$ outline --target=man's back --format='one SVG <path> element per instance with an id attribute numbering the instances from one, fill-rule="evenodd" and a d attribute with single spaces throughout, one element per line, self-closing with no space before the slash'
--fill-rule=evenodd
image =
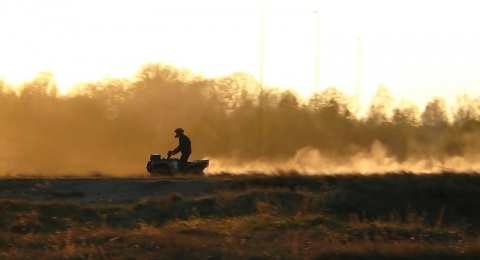
<path id="1" fill-rule="evenodd" d="M 181 135 L 177 138 L 179 138 L 179 146 L 173 151 L 178 152 L 180 151 L 183 154 L 191 154 L 191 140 L 185 135 Z"/>

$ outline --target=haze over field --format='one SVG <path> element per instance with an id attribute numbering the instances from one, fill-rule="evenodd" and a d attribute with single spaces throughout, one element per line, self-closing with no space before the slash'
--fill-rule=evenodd
<path id="1" fill-rule="evenodd" d="M 206 172 L 239 172 L 258 171 L 269 172 L 293 170 L 310 173 L 413 171 L 417 172 L 448 171 L 479 171 L 478 158 L 480 146 L 480 98 L 465 96 L 457 102 L 453 109 L 447 107 L 444 99 L 434 98 L 422 108 L 407 102 L 397 103 L 386 88 L 379 88 L 364 116 L 354 114 L 356 107 L 351 98 L 335 88 L 326 89 L 304 102 L 293 92 L 270 88 L 260 88 L 258 81 L 251 75 L 240 73 L 214 79 L 202 77 L 185 70 L 153 62 L 142 67 L 134 80 L 114 79 L 90 82 L 78 87 L 73 95 L 60 95 L 51 74 L 45 73 L 26 83 L 17 90 L 1 83 L 0 102 L 0 141 L 0 171 L 5 175 L 32 174 L 90 174 L 94 172 L 119 175 L 146 175 L 145 165 L 150 153 L 161 153 L 164 157 L 167 151 L 177 146 L 177 140 L 173 138 L 172 128 L 183 127 L 193 142 L 192 159 L 211 159 L 211 166 Z"/>
<path id="2" fill-rule="evenodd" d="M 94 172 L 114 174 L 146 174 L 144 166 L 151 152 L 163 154 L 177 145 L 170 130 L 182 126 L 195 143 L 191 159 L 211 159 L 210 172 L 232 172 L 294 170 L 312 173 L 410 171 L 478 171 L 480 104 L 480 30 L 477 3 L 469 0 L 449 1 L 346 0 L 328 1 L 303 0 L 223 1 L 215 0 L 195 1 L 191 0 L 165 1 L 132 0 L 112 1 L 7 0 L 0 2 L 0 124 L 0 174 L 84 174 Z"/>

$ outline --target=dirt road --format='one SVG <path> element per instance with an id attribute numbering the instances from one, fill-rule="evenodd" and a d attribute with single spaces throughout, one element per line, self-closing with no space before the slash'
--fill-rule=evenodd
<path id="1" fill-rule="evenodd" d="M 68 201 L 80 203 L 110 202 L 121 203 L 125 203 L 132 202 L 148 198 L 156 198 L 168 195 L 174 193 L 184 196 L 197 196 L 213 192 L 219 187 L 219 183 L 200 178 L 173 178 L 151 179 L 146 178 L 132 179 L 115 178 L 113 179 L 104 178 L 94 179 L 74 179 L 67 178 L 65 179 L 0 179 L 0 198 L 51 201 Z"/>

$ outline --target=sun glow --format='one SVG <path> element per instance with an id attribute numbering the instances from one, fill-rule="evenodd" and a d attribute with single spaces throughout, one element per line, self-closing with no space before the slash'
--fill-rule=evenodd
<path id="1" fill-rule="evenodd" d="M 264 57 L 263 77 L 266 85 L 291 88 L 302 94 L 311 94 L 315 89 L 315 80 L 318 75 L 319 90 L 333 85 L 351 95 L 359 94 L 365 103 L 381 84 L 386 86 L 394 96 L 421 103 L 433 96 L 452 97 L 456 94 L 465 93 L 475 96 L 479 94 L 480 74 L 476 73 L 480 65 L 480 17 L 476 13 L 477 2 L 467 0 L 451 1 L 409 1 L 383 0 L 355 1 L 351 0 L 323 1 L 263 0 L 265 9 L 262 14 L 261 1 L 252 0 L 234 1 L 209 0 L 201 1 L 185 0 L 171 1 L 125 0 L 115 1 L 5 0 L 0 3 L 0 75 L 5 81 L 17 84 L 33 78 L 38 71 L 52 71 L 62 92 L 80 82 L 95 80 L 105 77 L 131 77 L 141 65 L 150 62 L 163 62 L 186 68 L 209 77 L 215 77 L 241 71 L 260 77 L 260 56 Z M 263 15 L 264 52 L 260 54 L 260 37 Z M 356 90 L 359 68 L 361 73 L 360 88 Z"/>

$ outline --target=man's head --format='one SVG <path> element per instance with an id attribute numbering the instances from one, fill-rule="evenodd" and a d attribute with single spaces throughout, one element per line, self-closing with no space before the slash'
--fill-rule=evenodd
<path id="1" fill-rule="evenodd" d="M 183 135 L 184 131 L 182 128 L 177 128 L 172 131 L 173 132 L 177 134 L 175 134 L 175 138 L 177 138 L 182 135 Z"/>

